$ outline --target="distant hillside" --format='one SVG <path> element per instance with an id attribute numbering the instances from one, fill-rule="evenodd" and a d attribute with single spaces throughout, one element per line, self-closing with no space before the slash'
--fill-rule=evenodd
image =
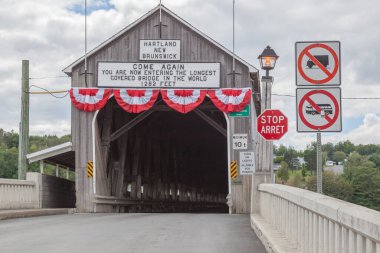
<path id="1" fill-rule="evenodd" d="M 18 149 L 19 135 L 13 131 L 7 132 L 0 128 L 0 178 L 17 178 L 18 162 Z M 67 135 L 60 137 L 53 135 L 46 135 L 44 136 L 30 136 L 29 142 L 29 153 L 35 152 L 43 149 L 57 145 L 62 143 L 71 141 L 71 136 Z M 29 166 L 29 171 L 38 171 L 38 164 L 33 164 Z"/>

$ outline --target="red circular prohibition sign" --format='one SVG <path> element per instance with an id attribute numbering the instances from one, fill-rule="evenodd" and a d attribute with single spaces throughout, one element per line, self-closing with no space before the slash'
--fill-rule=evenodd
<path id="1" fill-rule="evenodd" d="M 329 81 L 337 74 L 339 66 L 339 60 L 337 55 L 333 49 L 327 45 L 317 43 L 319 44 L 312 44 L 303 49 L 298 58 L 298 59 L 297 63 L 299 72 L 304 79 L 309 82 L 313 84 L 323 84 Z M 302 68 L 302 60 L 305 55 L 309 57 L 327 76 L 325 79 L 320 80 L 316 80 L 311 78 L 306 75 Z M 333 71 L 331 72 L 316 59 L 309 51 L 314 48 L 316 48 L 319 47 L 325 49 L 331 53 L 334 59 L 335 64 L 334 67 Z"/>
<path id="2" fill-rule="evenodd" d="M 338 118 L 339 114 L 340 111 L 338 102 L 332 94 L 324 90 L 312 90 L 304 95 L 300 102 L 298 107 L 299 115 L 303 123 L 310 128 L 316 130 L 323 130 L 328 128 L 334 124 Z M 333 117 L 332 118 L 327 114 L 326 113 L 324 118 L 325 118 L 327 122 L 327 124 L 319 126 L 312 125 L 311 123 L 307 121 L 303 113 L 302 109 L 305 102 L 306 100 L 312 106 L 320 113 L 321 113 L 321 108 L 309 97 L 316 94 L 322 94 L 330 98 L 334 104 L 335 108 L 335 113 Z"/>

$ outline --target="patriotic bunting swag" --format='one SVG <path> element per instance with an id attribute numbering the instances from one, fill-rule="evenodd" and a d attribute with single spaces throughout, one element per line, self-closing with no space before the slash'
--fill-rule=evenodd
<path id="1" fill-rule="evenodd" d="M 150 109 L 154 104 L 157 99 L 159 92 L 158 90 L 147 89 L 145 90 L 133 90 L 119 89 L 114 90 L 114 95 L 117 102 L 124 110 L 130 113 L 139 113 L 146 110 Z"/>
<path id="2" fill-rule="evenodd" d="M 162 99 L 172 108 L 177 111 L 185 114 L 191 111 L 201 104 L 207 94 L 218 109 L 226 113 L 237 112 L 243 110 L 251 100 L 251 89 L 247 88 L 242 89 L 228 89 L 204 90 L 161 90 Z M 158 90 L 146 89 L 142 90 L 124 89 L 114 89 L 113 92 L 117 103 L 126 111 L 130 113 L 139 113 L 149 109 L 154 105 L 160 91 Z M 112 89 L 90 89 L 72 88 L 70 91 L 70 95 L 73 105 L 80 110 L 89 111 L 99 110 L 105 106 L 112 92 Z"/>
<path id="3" fill-rule="evenodd" d="M 70 91 L 70 97 L 72 102 L 74 106 L 80 110 L 89 111 L 94 111 L 99 110 L 104 107 L 108 100 L 111 94 L 112 90 L 108 89 L 88 89 L 76 88 L 72 88 Z"/>
<path id="4" fill-rule="evenodd" d="M 206 95 L 206 90 L 161 90 L 161 95 L 164 101 L 172 108 L 177 111 L 185 114 L 196 108 L 198 105 L 202 103 Z"/>
<path id="5" fill-rule="evenodd" d="M 237 112 L 243 110 L 250 101 L 251 95 L 251 90 L 248 88 L 245 88 L 241 89 L 229 89 L 209 90 L 208 94 L 210 98 L 216 107 L 220 110 L 226 113 Z"/>

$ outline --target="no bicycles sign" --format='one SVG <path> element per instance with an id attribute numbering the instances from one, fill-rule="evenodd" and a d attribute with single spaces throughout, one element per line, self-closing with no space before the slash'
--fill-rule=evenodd
<path id="1" fill-rule="evenodd" d="M 341 88 L 325 88 L 321 89 L 311 88 L 299 88 L 296 90 L 297 104 L 297 132 L 342 132 L 341 100 Z"/>
<path id="2" fill-rule="evenodd" d="M 325 42 L 296 42 L 296 85 L 305 86 L 315 85 L 332 86 L 336 86 L 341 84 L 341 80 L 340 61 L 341 63 L 340 54 L 340 41 L 327 41 Z"/>

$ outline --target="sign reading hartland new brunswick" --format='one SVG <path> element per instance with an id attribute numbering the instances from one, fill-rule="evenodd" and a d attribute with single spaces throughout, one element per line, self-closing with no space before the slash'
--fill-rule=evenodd
<path id="1" fill-rule="evenodd" d="M 181 40 L 140 40 L 139 60 L 146 61 L 178 61 L 181 59 L 180 50 L 180 46 Z"/>
<path id="2" fill-rule="evenodd" d="M 116 87 L 139 88 L 144 88 L 148 87 L 153 88 L 220 88 L 220 63 L 209 63 L 205 62 L 199 63 L 180 63 L 136 62 L 132 63 L 128 62 L 98 62 L 98 87 Z"/>

